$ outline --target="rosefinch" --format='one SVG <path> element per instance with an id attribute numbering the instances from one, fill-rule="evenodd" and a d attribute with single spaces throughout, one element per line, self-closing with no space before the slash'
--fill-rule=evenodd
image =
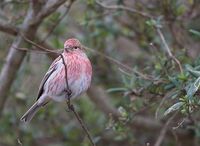
<path id="1" fill-rule="evenodd" d="M 92 72 L 92 68 L 91 64 L 82 47 L 80 42 L 76 39 L 68 39 L 64 44 L 64 50 L 62 54 L 67 68 L 67 79 L 70 91 L 71 91 L 71 96 L 67 98 L 74 98 L 78 96 L 89 88 L 91 82 Z M 27 112 L 22 116 L 21 120 L 27 122 L 25 121 L 30 121 L 37 111 L 51 100 L 59 102 L 66 100 L 66 94 L 67 86 L 65 78 L 65 67 L 62 60 L 61 56 L 57 57 L 59 58 L 56 58 L 45 75 L 40 85 L 37 100 Z"/>

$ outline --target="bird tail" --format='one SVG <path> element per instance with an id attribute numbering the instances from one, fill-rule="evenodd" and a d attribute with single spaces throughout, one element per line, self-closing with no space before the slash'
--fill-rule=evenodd
<path id="1" fill-rule="evenodd" d="M 37 104 L 39 103 L 35 102 L 27 112 L 22 116 L 20 120 L 26 122 L 30 122 L 33 117 L 40 108 L 42 106 Z"/>

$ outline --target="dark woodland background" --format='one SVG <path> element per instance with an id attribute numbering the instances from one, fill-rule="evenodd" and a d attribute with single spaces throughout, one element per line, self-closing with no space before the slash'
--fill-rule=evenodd
<path id="1" fill-rule="evenodd" d="M 200 0 L 98 0 L 5 0 L 0 0 L 0 146 L 42 146 L 61 146 L 65 145 L 74 146 L 89 146 L 90 142 L 72 113 L 67 111 L 66 103 L 52 103 L 39 111 L 30 124 L 20 123 L 20 118 L 36 99 L 38 87 L 42 78 L 56 55 L 52 53 L 45 53 L 38 45 L 48 49 L 62 49 L 65 40 L 72 37 L 78 38 L 88 48 L 87 53 L 92 62 L 94 74 L 91 88 L 80 99 L 72 101 L 76 109 L 87 126 L 97 146 L 200 146 L 200 92 L 198 91 L 200 82 Z"/>

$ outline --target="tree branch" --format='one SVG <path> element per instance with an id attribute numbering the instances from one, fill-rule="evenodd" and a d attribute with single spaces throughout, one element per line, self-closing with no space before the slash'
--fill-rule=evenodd
<path id="1" fill-rule="evenodd" d="M 133 73 L 137 75 L 143 79 L 153 81 L 155 80 L 150 76 L 144 74 L 132 68 L 127 65 L 126 65 L 115 59 L 109 56 L 107 56 L 107 55 L 95 50 L 85 46 L 83 46 L 85 49 L 95 53 L 105 58 L 115 64 L 119 66 L 120 67 L 124 68 L 125 69 L 131 73 Z"/>
<path id="2" fill-rule="evenodd" d="M 164 48 L 168 54 L 170 58 L 176 62 L 177 63 L 181 73 L 183 73 L 183 70 L 180 62 L 172 53 L 164 37 L 164 36 L 161 31 L 159 27 L 157 27 L 155 28 L 164 46 Z"/>
<path id="3" fill-rule="evenodd" d="M 50 5 L 47 3 L 45 6 L 34 20 L 32 23 L 35 24 L 39 23 L 40 21 L 41 20 L 48 16 L 53 12 L 60 6 L 66 2 L 66 0 L 57 0 L 54 4 Z M 70 8 L 72 4 L 75 0 L 68 0 L 67 4 L 66 4 L 68 8 Z"/>
<path id="4" fill-rule="evenodd" d="M 7 56 L 4 64 L 1 71 L 0 76 L 0 115 L 1 116 L 4 105 L 4 104 L 6 101 L 8 93 L 15 78 L 15 76 L 25 56 L 26 52 L 19 51 L 14 48 L 19 48 L 23 41 L 22 37 L 18 35 L 14 41 L 13 42 L 9 50 L 10 50 Z M 32 28 L 29 25 L 29 21 L 32 20 L 33 14 L 33 10 L 32 12 L 31 7 L 29 7 L 28 12 L 25 18 L 21 28 L 19 31 L 23 32 L 26 37 L 34 37 L 36 31 L 36 27 Z"/>
<path id="5" fill-rule="evenodd" d="M 19 29 L 14 26 L 13 26 L 9 24 L 4 24 L 0 23 L 0 31 L 8 34 L 16 36 L 19 30 Z"/>

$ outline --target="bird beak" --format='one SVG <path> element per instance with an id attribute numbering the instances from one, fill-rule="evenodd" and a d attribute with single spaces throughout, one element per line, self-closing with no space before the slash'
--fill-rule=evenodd
<path id="1" fill-rule="evenodd" d="M 63 49 L 67 52 L 69 52 L 69 48 L 67 47 L 66 47 Z"/>

